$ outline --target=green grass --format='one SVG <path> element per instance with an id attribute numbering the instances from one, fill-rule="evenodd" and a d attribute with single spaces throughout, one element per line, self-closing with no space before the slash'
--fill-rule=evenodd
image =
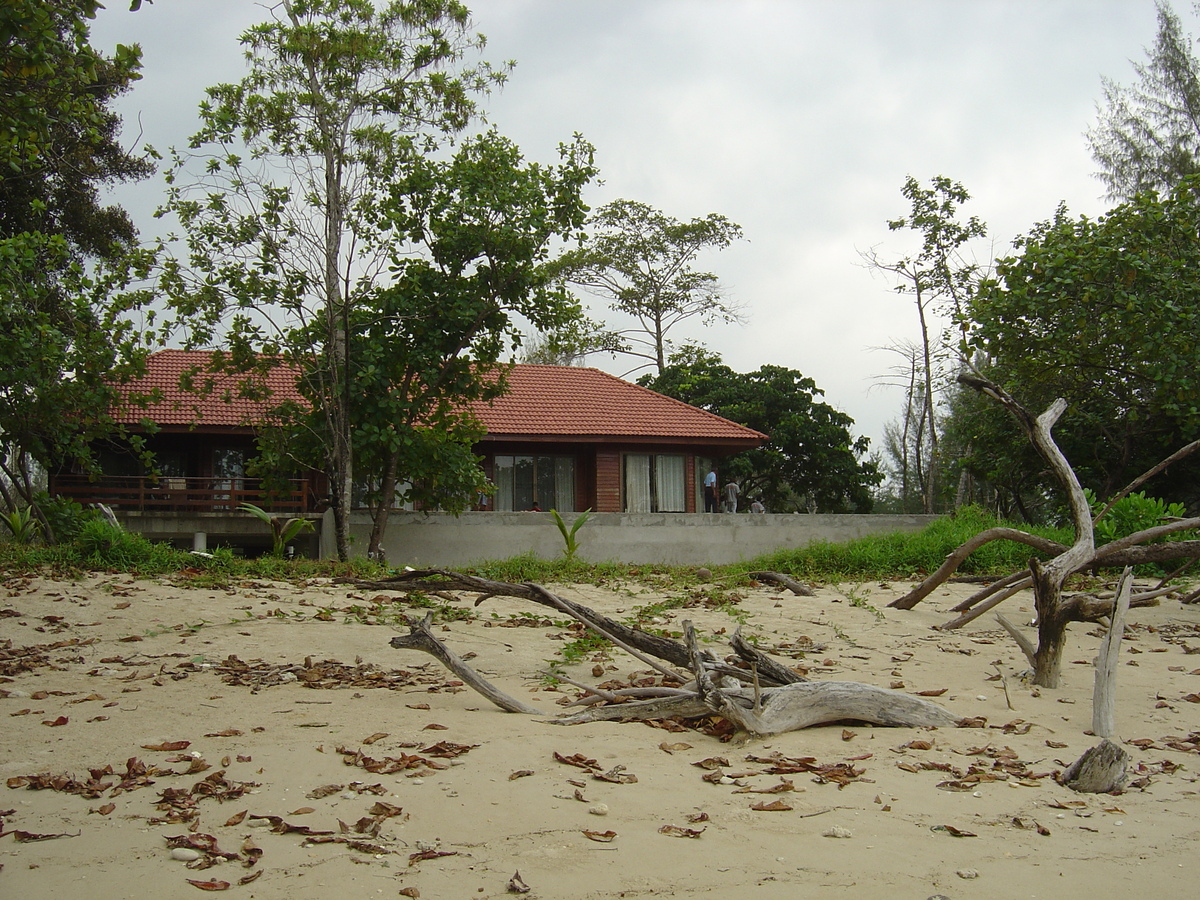
<path id="1" fill-rule="evenodd" d="M 732 589 L 749 583 L 745 573 L 759 569 L 780 572 L 797 578 L 826 583 L 914 579 L 934 571 L 951 551 L 984 529 L 1005 523 L 976 508 L 965 508 L 956 515 L 940 518 L 922 531 L 873 536 L 842 543 L 816 542 L 802 548 L 782 550 L 737 564 L 712 567 L 711 586 L 699 591 L 695 567 L 586 562 L 576 558 L 540 559 L 529 554 L 462 567 L 462 571 L 506 582 L 583 583 L 624 591 L 633 595 L 650 591 L 694 597 L 709 605 L 740 600 Z M 243 559 L 226 550 L 215 550 L 210 557 L 199 556 L 132 534 L 116 532 L 101 522 L 88 522 L 75 540 L 58 545 L 0 542 L 0 570 L 30 572 L 39 570 L 72 577 L 87 571 L 124 571 L 142 577 L 171 574 L 197 586 L 226 586 L 239 580 L 252 578 L 294 582 L 313 578 L 345 576 L 376 580 L 395 572 L 363 558 L 344 563 L 328 560 L 271 558 Z M 1033 551 L 1026 545 L 997 540 L 977 550 L 960 567 L 961 574 L 1004 575 L 1024 568 Z M 1041 528 L 1029 530 L 1067 545 L 1072 540 L 1070 530 Z"/>
<path id="2" fill-rule="evenodd" d="M 815 542 L 801 548 L 777 551 L 733 568 L 743 571 L 771 570 L 810 580 L 832 582 L 902 579 L 921 577 L 936 570 L 948 554 L 970 538 L 988 528 L 1001 525 L 1020 527 L 1004 522 L 977 508 L 963 508 L 956 516 L 940 518 L 922 531 L 871 536 L 843 543 Z M 1006 541 L 994 541 L 978 549 L 961 564 L 960 574 L 1001 575 L 1024 569 L 1031 555 L 1038 555 L 1027 545 Z M 1070 529 L 1022 528 L 1031 532 L 1069 545 L 1073 538 Z"/>

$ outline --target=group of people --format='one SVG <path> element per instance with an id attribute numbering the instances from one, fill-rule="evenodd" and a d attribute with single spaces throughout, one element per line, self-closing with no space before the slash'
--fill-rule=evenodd
<path id="1" fill-rule="evenodd" d="M 718 480 L 715 468 L 711 468 L 704 480 L 704 496 L 705 512 L 718 512 Z M 736 513 L 741 490 L 736 481 L 731 480 L 724 485 L 722 491 L 723 499 L 721 503 L 722 511 L 729 513 Z M 759 499 L 755 498 L 751 504 L 751 512 L 757 514 L 765 513 L 765 508 Z"/>

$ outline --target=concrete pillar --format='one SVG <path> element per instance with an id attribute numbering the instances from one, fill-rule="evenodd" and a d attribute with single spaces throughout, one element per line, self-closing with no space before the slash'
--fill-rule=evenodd
<path id="1" fill-rule="evenodd" d="M 207 536 L 206 532 L 198 532 L 193 533 L 192 544 L 192 550 L 198 552 L 207 552 Z"/>

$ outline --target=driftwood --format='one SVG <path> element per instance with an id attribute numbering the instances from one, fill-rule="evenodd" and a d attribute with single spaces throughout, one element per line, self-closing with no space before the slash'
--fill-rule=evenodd
<path id="1" fill-rule="evenodd" d="M 1105 793 L 1120 790 L 1126 781 L 1129 756 L 1121 747 L 1106 738 L 1099 744 L 1087 750 L 1059 776 L 1060 782 L 1072 790 L 1090 793 Z"/>
<path id="2" fill-rule="evenodd" d="M 786 575 L 769 571 L 754 571 L 746 573 L 747 577 L 762 581 L 778 584 L 798 596 L 815 596 L 815 591 L 809 586 L 797 581 Z"/>
<path id="3" fill-rule="evenodd" d="M 685 622 L 686 644 L 646 634 L 532 584 L 513 585 L 442 570 L 424 570 L 381 582 L 357 582 L 362 586 L 393 590 L 457 589 L 480 593 L 480 600 L 497 595 L 519 596 L 562 610 L 604 636 L 620 635 L 621 642 L 688 669 L 694 682 L 664 696 L 590 707 L 584 711 L 550 719 L 554 724 L 574 724 L 610 720 L 638 720 L 719 715 L 753 735 L 771 735 L 835 721 L 853 720 L 892 726 L 922 727 L 958 725 L 962 719 L 937 704 L 900 692 L 852 682 L 810 682 L 751 645 L 737 631 L 731 645 L 748 670 L 727 665 L 699 647 L 691 622 Z M 410 633 L 391 638 L 391 647 L 429 652 L 462 681 L 505 711 L 544 716 L 543 712 L 500 691 L 436 638 L 430 628 L 431 614 L 420 621 L 409 619 Z M 605 702 L 618 693 L 582 687 L 596 696 L 586 702 Z M 670 672 L 672 679 L 685 680 Z"/>
<path id="4" fill-rule="evenodd" d="M 1040 539 L 1015 529 L 990 529 L 972 538 L 950 554 L 940 568 L 908 594 L 892 602 L 892 607 L 909 609 L 947 580 L 969 554 L 991 540 L 1004 539 L 1015 540 L 1055 554 L 1047 563 L 1032 557 L 1027 571 L 1010 576 L 1004 584 L 986 588 L 955 609 L 964 614 L 940 627 L 954 629 L 978 617 L 1027 585 L 1033 588 L 1039 641 L 1032 655 L 1035 685 L 1056 688 L 1061 670 L 1061 658 L 1069 623 L 1111 614 L 1115 603 L 1085 596 L 1062 597 L 1063 586 L 1071 575 L 1104 567 L 1137 565 L 1144 562 L 1200 558 L 1200 541 L 1180 541 L 1144 546 L 1148 542 L 1172 533 L 1200 528 L 1200 518 L 1183 519 L 1147 529 L 1097 548 L 1094 539 L 1094 519 L 1078 479 L 1050 432 L 1067 407 L 1061 397 L 1036 418 L 997 385 L 975 374 L 962 374 L 959 382 L 995 399 L 1011 413 L 1065 491 L 1076 536 L 1070 548 Z M 1192 452 L 1200 443 L 1193 442 L 1124 490 L 1128 492 L 1165 465 Z M 1133 595 L 1131 606 L 1147 605 L 1163 592 Z M 1029 643 L 1017 639 L 1022 651 L 1029 655 Z M 1002 624 L 1017 638 L 1016 629 L 1002 619 Z"/>
<path id="5" fill-rule="evenodd" d="M 1112 738 L 1116 736 L 1115 719 L 1115 687 L 1119 649 L 1124 633 L 1125 618 L 1129 608 L 1132 583 L 1132 570 L 1126 567 L 1120 582 L 1116 604 L 1110 621 L 1108 633 L 1102 642 L 1095 666 L 1092 730 L 1094 734 L 1103 738 Z"/>

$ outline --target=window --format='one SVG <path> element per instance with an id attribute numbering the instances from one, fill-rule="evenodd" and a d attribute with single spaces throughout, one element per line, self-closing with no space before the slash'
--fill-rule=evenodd
<path id="1" fill-rule="evenodd" d="M 523 511 L 532 509 L 535 503 L 543 510 L 555 509 L 561 512 L 575 512 L 575 462 L 572 456 L 531 456 L 497 455 L 494 462 L 494 481 L 497 489 L 493 500 L 496 511 Z"/>
<path id="2" fill-rule="evenodd" d="M 658 512 L 682 512 L 686 510 L 685 493 L 685 458 L 681 455 L 625 454 L 624 459 L 624 511 L 633 513 Z"/>

